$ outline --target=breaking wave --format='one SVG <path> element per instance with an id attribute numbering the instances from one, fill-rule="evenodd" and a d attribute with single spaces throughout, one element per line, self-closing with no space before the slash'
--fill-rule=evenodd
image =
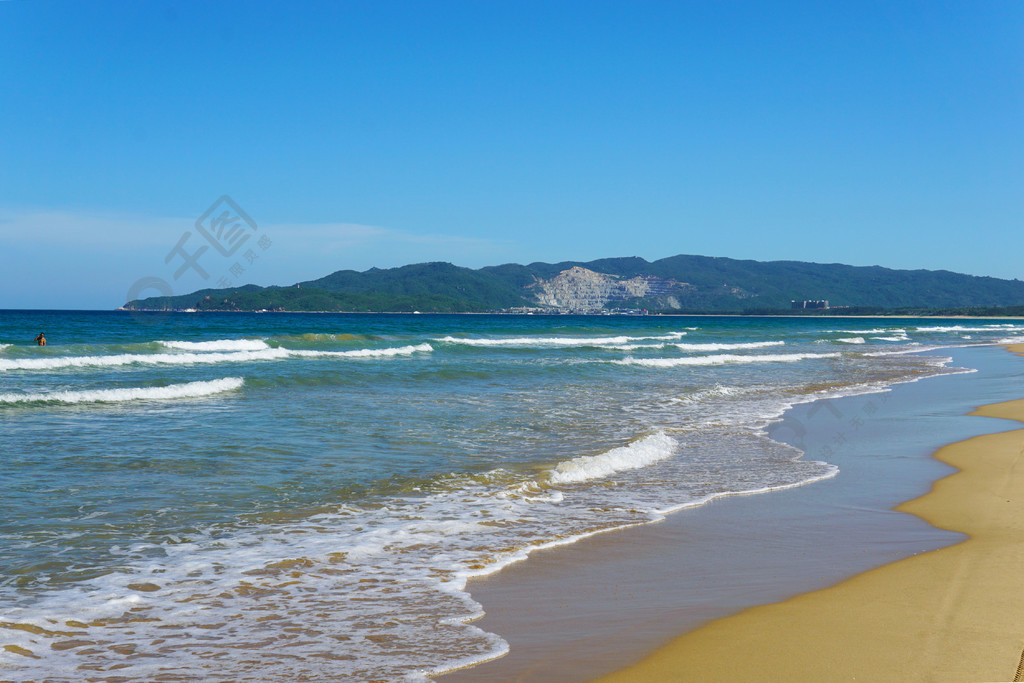
<path id="1" fill-rule="evenodd" d="M 694 391 L 682 396 L 670 398 L 669 403 L 693 404 L 720 397 L 735 396 L 741 395 L 753 391 L 750 387 L 741 387 L 725 386 L 717 383 L 715 386 Z"/>
<path id="2" fill-rule="evenodd" d="M 607 476 L 622 471 L 641 468 L 672 456 L 678 445 L 676 441 L 661 431 L 622 447 L 618 447 L 595 456 L 581 456 L 560 463 L 551 471 L 549 482 L 555 484 L 576 483 Z"/>
<path id="3" fill-rule="evenodd" d="M 114 403 L 141 400 L 153 400 L 201 397 L 235 390 L 243 387 L 244 379 L 236 377 L 230 377 L 209 381 L 197 381 L 160 387 L 139 387 L 97 390 L 66 391 L 23 393 L 0 393 L 0 404 L 43 403 L 59 403 L 72 404 L 96 402 L 103 403 Z"/>
<path id="4" fill-rule="evenodd" d="M 432 351 L 433 347 L 428 343 L 408 346 L 374 349 L 360 349 L 345 351 L 323 351 L 271 348 L 249 351 L 217 352 L 194 352 L 155 354 L 123 354 L 100 356 L 70 356 L 8 360 L 0 359 L 0 370 L 48 370 L 75 367 L 111 367 L 135 364 L 148 365 L 179 365 L 278 360 L 294 357 L 326 357 L 349 358 L 391 357 Z"/>
<path id="5" fill-rule="evenodd" d="M 253 351 L 271 348 L 265 341 L 253 339 L 225 339 L 221 340 L 199 342 L 179 341 L 159 341 L 160 345 L 166 348 L 190 351 Z"/>
<path id="6" fill-rule="evenodd" d="M 417 353 L 433 351 L 433 347 L 427 343 L 422 344 L 378 349 L 360 349 L 345 351 L 317 351 L 295 350 L 289 351 L 290 354 L 309 357 L 328 356 L 361 358 L 378 357 L 389 357 L 407 355 Z"/>
<path id="7" fill-rule="evenodd" d="M 809 353 L 795 353 L 791 354 L 771 354 L 751 355 L 723 354 L 708 356 L 677 358 L 663 358 L 647 359 L 630 357 L 620 360 L 609 361 L 612 363 L 626 365 L 635 365 L 651 367 L 665 367 L 718 365 L 730 363 L 794 362 L 807 359 L 822 359 L 839 357 L 841 353 L 825 353 L 821 354 Z"/>
<path id="8" fill-rule="evenodd" d="M 993 324 L 984 326 L 965 326 L 961 325 L 945 326 L 919 326 L 913 329 L 919 332 L 1005 332 L 1013 332 L 1024 331 L 1024 326 L 1012 324 Z"/>
<path id="9" fill-rule="evenodd" d="M 718 343 L 677 343 L 672 345 L 681 350 L 686 351 L 708 351 L 731 350 L 754 349 L 786 345 L 784 341 L 760 341 L 758 342 Z"/>
<path id="10" fill-rule="evenodd" d="M 593 337 L 541 337 L 537 336 L 525 337 L 490 338 L 466 338 L 450 336 L 434 339 L 439 342 L 481 347 L 513 347 L 552 346 L 557 347 L 614 346 L 643 341 L 668 341 L 677 340 L 685 336 L 688 332 L 682 331 L 654 336 L 615 336 Z"/>

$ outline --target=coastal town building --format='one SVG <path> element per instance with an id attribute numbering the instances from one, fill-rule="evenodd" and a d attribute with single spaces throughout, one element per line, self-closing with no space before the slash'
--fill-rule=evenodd
<path id="1" fill-rule="evenodd" d="M 805 300 L 801 301 L 791 300 L 791 309 L 813 309 L 822 310 L 830 308 L 828 300 Z"/>

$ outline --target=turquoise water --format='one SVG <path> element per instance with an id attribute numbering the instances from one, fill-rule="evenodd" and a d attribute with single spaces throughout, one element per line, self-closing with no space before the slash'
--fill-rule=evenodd
<path id="1" fill-rule="evenodd" d="M 1024 339 L 1024 325 L 1007 321 L 781 318 L 88 313 L 0 312 L 0 476 L 7 504 L 0 535 L 0 678 L 123 677 L 370 679 L 419 678 L 504 653 L 505 641 L 466 622 L 481 611 L 466 589 L 466 580 L 524 558 L 535 548 L 570 542 L 598 531 L 651 521 L 726 493 L 775 490 L 833 477 L 838 469 L 766 437 L 765 428 L 793 404 L 826 397 L 885 390 L 891 384 L 958 370 L 943 357 L 914 351 Z M 30 342 L 42 330 L 50 343 L 42 349 Z"/>

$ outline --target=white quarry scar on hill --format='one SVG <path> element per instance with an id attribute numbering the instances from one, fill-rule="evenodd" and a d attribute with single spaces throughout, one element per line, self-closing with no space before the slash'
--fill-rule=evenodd
<path id="1" fill-rule="evenodd" d="M 694 289 L 693 285 L 651 276 L 638 276 L 624 280 L 621 276 L 599 273 L 576 265 L 547 280 L 539 279 L 527 288 L 532 289 L 538 305 L 567 309 L 595 309 L 604 307 L 608 302 L 639 298 L 668 296 L 674 291 Z"/>

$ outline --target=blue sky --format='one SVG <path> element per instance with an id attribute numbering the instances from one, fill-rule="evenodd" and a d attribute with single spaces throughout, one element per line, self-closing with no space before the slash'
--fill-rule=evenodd
<path id="1" fill-rule="evenodd" d="M 64 2 L 0 0 L 0 308 L 114 308 L 141 278 L 159 278 L 178 294 L 224 281 L 287 284 L 344 269 L 443 260 L 466 266 L 639 255 L 650 260 L 681 253 L 767 260 L 785 259 L 947 270 L 1007 278 L 1024 277 L 1024 2 L 1000 2 L 446 2 Z M 203 244 L 194 221 L 226 193 L 254 220 L 251 260 L 207 250 L 200 258 L 209 280 L 191 270 L 174 280 L 178 259 L 164 260 L 187 231 L 190 253 Z"/>

